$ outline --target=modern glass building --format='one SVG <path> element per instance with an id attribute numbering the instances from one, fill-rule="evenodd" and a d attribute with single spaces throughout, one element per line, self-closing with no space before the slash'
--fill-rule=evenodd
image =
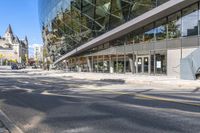
<path id="1" fill-rule="evenodd" d="M 195 50 L 199 48 L 200 42 L 200 4 L 199 0 L 38 0 L 40 20 L 43 38 L 46 49 L 46 55 L 54 64 L 68 69 L 72 71 L 87 72 L 116 73 L 123 73 L 146 74 L 159 75 L 180 76 L 182 69 L 181 63 L 183 59 L 192 54 Z"/>

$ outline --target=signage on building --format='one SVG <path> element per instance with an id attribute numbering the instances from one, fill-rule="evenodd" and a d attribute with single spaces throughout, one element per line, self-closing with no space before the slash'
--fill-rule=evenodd
<path id="1" fill-rule="evenodd" d="M 158 66 L 156 67 L 160 69 L 161 67 L 161 61 L 157 61 L 156 65 L 157 64 L 156 66 Z"/>

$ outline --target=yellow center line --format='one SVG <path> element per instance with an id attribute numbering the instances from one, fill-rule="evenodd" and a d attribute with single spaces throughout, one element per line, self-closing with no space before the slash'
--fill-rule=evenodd
<path id="1" fill-rule="evenodd" d="M 175 103 L 187 105 L 200 107 L 200 103 L 189 103 L 189 101 L 183 100 L 173 99 L 160 97 L 156 96 L 152 96 L 143 94 L 134 93 L 134 95 L 132 92 L 132 94 L 125 92 L 111 90 L 105 89 L 92 89 L 86 88 L 86 90 L 94 91 L 105 92 L 109 92 L 113 94 L 125 95 L 134 96 L 139 98 L 148 99 L 160 101 Z M 40 81 L 48 83 L 46 82 L 48 81 L 43 80 Z"/>
<path id="2" fill-rule="evenodd" d="M 147 95 L 143 94 L 138 94 L 136 93 L 132 94 L 124 92 L 110 90 L 104 89 L 92 89 L 93 91 L 108 92 L 112 93 L 113 94 L 127 95 L 131 96 L 135 96 L 139 98 L 143 98 L 148 99 L 161 101 L 175 103 L 187 105 L 200 107 L 200 104 L 198 103 L 189 103 L 183 100 L 182 101 L 180 100 L 173 99 L 160 97 Z"/>

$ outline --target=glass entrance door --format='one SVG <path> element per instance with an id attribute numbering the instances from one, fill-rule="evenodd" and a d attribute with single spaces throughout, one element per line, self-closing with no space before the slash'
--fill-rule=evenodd
<path id="1" fill-rule="evenodd" d="M 149 72 L 149 63 L 150 65 L 149 61 L 149 57 L 147 56 L 139 56 L 141 57 L 137 57 L 137 73 L 144 74 L 148 74 Z"/>
<path id="2" fill-rule="evenodd" d="M 142 73 L 143 72 L 142 67 L 142 59 L 143 61 L 142 57 L 138 57 L 137 62 L 137 71 L 138 73 Z"/>
<path id="3" fill-rule="evenodd" d="M 144 57 L 143 60 L 143 73 L 149 73 L 149 57 Z"/>

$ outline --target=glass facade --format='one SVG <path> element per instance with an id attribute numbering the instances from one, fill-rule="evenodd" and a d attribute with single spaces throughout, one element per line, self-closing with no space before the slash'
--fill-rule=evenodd
<path id="1" fill-rule="evenodd" d="M 48 48 L 48 52 L 50 56 L 54 56 L 54 60 L 79 46 L 108 31 L 146 12 L 168 1 L 169 0 L 38 0 L 39 7 L 40 21 L 43 34 L 44 42 Z M 153 34 L 149 32 L 146 37 L 146 41 L 151 40 Z"/>
<path id="2" fill-rule="evenodd" d="M 70 68 L 83 71 L 89 71 L 89 69 L 94 72 L 115 72 L 120 73 L 131 72 L 151 74 L 167 74 L 167 49 L 174 49 L 183 48 L 182 41 L 183 38 L 197 37 L 200 33 L 200 10 L 199 1 L 190 5 L 169 15 L 157 19 L 156 21 L 152 22 L 116 39 L 113 40 L 92 48 L 78 55 L 77 59 L 69 59 Z M 47 48 L 48 54 L 52 59 L 54 61 L 69 52 L 89 41 L 113 29 L 126 22 L 135 18 L 156 7 L 170 0 L 39 0 L 39 12 L 42 31 L 44 42 Z M 190 47 L 190 42 L 184 47 Z M 89 57 L 89 64 L 85 57 Z M 101 51 L 107 51 L 102 54 Z"/>

